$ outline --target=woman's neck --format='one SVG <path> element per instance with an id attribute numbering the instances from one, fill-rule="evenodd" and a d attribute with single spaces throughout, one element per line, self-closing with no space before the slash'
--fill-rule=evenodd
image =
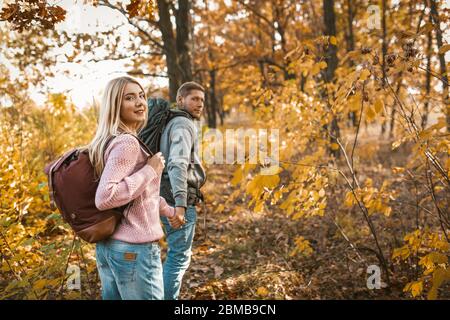
<path id="1" fill-rule="evenodd" d="M 119 132 L 122 133 L 129 133 L 135 135 L 137 135 L 137 131 L 135 127 L 128 126 L 124 124 L 124 127 L 120 128 L 119 127 Z"/>

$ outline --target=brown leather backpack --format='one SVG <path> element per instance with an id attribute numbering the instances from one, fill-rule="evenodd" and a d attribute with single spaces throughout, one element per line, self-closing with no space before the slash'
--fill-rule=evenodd
<path id="1" fill-rule="evenodd" d="M 81 239 L 91 243 L 95 243 L 111 236 L 123 216 L 123 212 L 130 203 L 119 208 L 101 211 L 95 206 L 95 196 L 99 181 L 100 180 L 95 178 L 94 168 L 89 159 L 88 150 L 76 148 L 67 152 L 62 156 L 46 166 L 44 171 L 48 176 L 48 182 L 52 209 L 55 209 L 55 204 L 64 219 Z M 152 154 L 141 140 L 136 137 L 140 143 L 141 147 L 151 155 Z M 111 137 L 107 143 L 105 149 L 107 147 L 114 137 Z"/>

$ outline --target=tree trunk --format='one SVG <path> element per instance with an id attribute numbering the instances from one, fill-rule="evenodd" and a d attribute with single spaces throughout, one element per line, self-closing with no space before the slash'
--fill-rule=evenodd
<path id="1" fill-rule="evenodd" d="M 208 122 L 208 126 L 211 128 L 216 128 L 217 124 L 217 107 L 216 86 L 216 70 L 212 68 L 209 72 L 210 78 L 209 97 L 209 101 Z"/>
<path id="2" fill-rule="evenodd" d="M 181 83 L 192 81 L 192 72 L 190 52 L 189 42 L 189 38 L 191 26 L 190 19 L 190 2 L 187 0 L 178 0 L 178 9 L 176 12 L 176 47 L 179 61 L 178 65 L 181 77 Z"/>
<path id="3" fill-rule="evenodd" d="M 334 4 L 334 0 L 323 0 L 324 17 L 325 27 L 325 35 L 330 36 L 336 36 L 336 32 Z M 337 47 L 330 43 L 326 52 L 326 57 L 327 67 L 325 71 L 325 79 L 327 83 L 332 82 L 334 77 L 334 73 L 337 67 L 338 62 L 337 55 Z"/>
<path id="4" fill-rule="evenodd" d="M 428 34 L 427 53 L 426 57 L 427 61 L 427 65 L 426 70 L 427 68 L 426 77 L 426 93 L 424 107 L 424 111 L 422 115 L 422 119 L 421 124 L 422 130 L 424 130 L 427 124 L 428 119 L 428 115 L 429 97 L 431 90 L 431 63 L 432 41 L 432 35 L 430 31 Z"/>
<path id="5" fill-rule="evenodd" d="M 163 49 L 166 60 L 167 71 L 169 78 L 169 94 L 171 102 L 176 100 L 176 93 L 180 85 L 184 82 L 192 80 L 192 72 L 189 41 L 190 31 L 191 27 L 189 19 L 190 4 L 188 0 L 178 0 L 178 9 L 174 12 L 176 23 L 176 34 L 174 33 L 173 26 L 171 19 L 169 4 L 168 0 L 157 0 L 159 19 L 157 23 L 162 36 L 163 44 Z"/>
<path id="6" fill-rule="evenodd" d="M 334 8 L 334 0 L 323 0 L 324 19 L 325 27 L 325 35 L 330 37 L 332 36 L 336 36 L 336 20 Z M 337 55 L 337 49 L 335 45 L 329 43 L 325 54 L 326 56 L 327 68 L 325 69 L 324 76 L 325 84 L 330 83 L 334 81 L 334 77 L 335 71 L 337 67 L 338 62 Z M 330 140 L 331 143 L 336 143 L 336 139 L 340 137 L 340 132 L 338 122 L 335 116 L 333 117 L 330 128 L 331 135 Z M 337 158 L 341 157 L 340 156 L 340 149 L 335 150 L 331 149 L 328 151 Z M 329 108 L 330 108 L 328 101 L 329 101 L 327 90 L 325 87 L 323 96 L 327 99 L 327 103 Z"/>
<path id="7" fill-rule="evenodd" d="M 387 52 L 386 33 L 387 35 L 386 26 L 386 0 L 382 0 L 382 54 L 382 83 L 383 87 L 385 85 L 387 81 L 386 76 L 386 58 Z M 385 134 L 386 128 L 386 124 L 387 120 L 385 118 L 382 122 L 381 129 L 381 135 Z M 392 134 L 393 130 L 392 126 L 390 129 L 390 134 Z M 393 107 L 395 110 L 395 103 Z M 395 113 L 394 109 L 392 112 Z"/>
<path id="8" fill-rule="evenodd" d="M 352 0 L 347 0 L 347 22 L 348 26 L 347 41 L 347 52 L 350 52 L 354 50 L 354 39 L 353 26 L 353 22 L 354 12 L 352 6 Z M 352 110 L 349 114 L 349 119 L 354 127 L 356 127 L 357 123 L 356 118 L 356 113 Z M 354 63 L 352 59 L 349 59 L 349 63 L 350 67 L 354 67 Z"/>
<path id="9" fill-rule="evenodd" d="M 439 60 L 440 64 L 440 74 L 443 88 L 443 92 L 444 114 L 446 115 L 447 125 L 447 132 L 450 132 L 450 105 L 448 87 L 448 77 L 446 72 L 445 53 L 438 53 Z M 442 32 L 440 28 L 440 21 L 435 0 L 430 0 L 430 11 L 433 22 L 435 29 L 438 50 L 440 50 L 443 45 L 442 36 Z"/>

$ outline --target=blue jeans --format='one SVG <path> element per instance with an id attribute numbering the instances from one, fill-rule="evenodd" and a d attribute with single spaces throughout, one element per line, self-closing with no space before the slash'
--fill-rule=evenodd
<path id="1" fill-rule="evenodd" d="M 168 252 L 163 267 L 164 290 L 165 296 L 165 300 L 177 300 L 179 295 L 182 279 L 190 263 L 191 259 L 192 251 L 191 251 L 197 217 L 196 209 L 195 206 L 188 206 L 185 215 L 186 223 L 178 229 L 174 229 L 170 226 L 167 217 L 162 217 L 161 219 L 165 228 L 168 246 Z"/>
<path id="2" fill-rule="evenodd" d="M 160 253 L 160 248 L 158 242 L 138 244 L 134 244 L 112 239 L 96 243 L 96 259 L 102 287 L 102 299 L 107 300 L 161 300 L 164 298 L 162 273 L 162 267 Z"/>

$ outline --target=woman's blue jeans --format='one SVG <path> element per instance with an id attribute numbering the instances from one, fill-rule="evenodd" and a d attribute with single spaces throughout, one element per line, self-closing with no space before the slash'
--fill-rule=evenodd
<path id="1" fill-rule="evenodd" d="M 96 244 L 96 259 L 102 287 L 102 298 L 105 300 L 162 300 L 164 297 L 164 291 L 161 259 L 160 254 L 160 248 L 158 242 L 138 244 L 134 244 L 112 239 L 109 239 Z"/>

